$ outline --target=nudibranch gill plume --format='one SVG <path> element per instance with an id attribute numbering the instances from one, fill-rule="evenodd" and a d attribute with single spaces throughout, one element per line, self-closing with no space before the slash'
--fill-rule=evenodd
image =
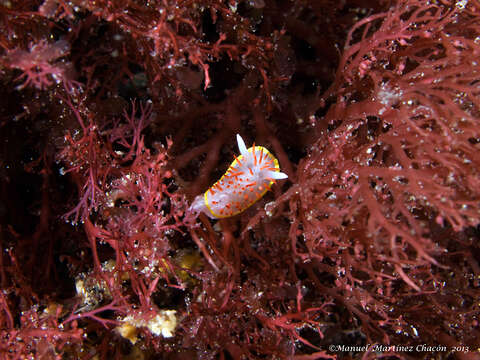
<path id="1" fill-rule="evenodd" d="M 265 195 L 265 193 L 269 190 L 276 180 L 289 178 L 285 173 L 280 172 L 279 162 L 265 147 L 252 145 L 248 150 L 241 136 L 237 134 L 237 141 L 240 154 L 231 164 L 225 174 L 212 186 L 202 195 L 197 196 L 190 207 L 190 211 L 194 213 L 203 212 L 212 218 L 225 218 L 234 216 L 244 211 Z"/>

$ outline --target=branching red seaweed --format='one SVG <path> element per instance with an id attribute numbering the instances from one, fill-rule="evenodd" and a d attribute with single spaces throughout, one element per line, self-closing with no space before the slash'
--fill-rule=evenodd
<path id="1" fill-rule="evenodd" d="M 440 358 L 476 359 L 479 347 L 480 239 L 480 104 L 479 100 L 480 2 L 447 0 L 247 1 L 26 0 L 0 3 L 0 93 L 4 100 L 0 112 L 0 192 L 0 358 L 13 359 L 309 359 Z M 276 156 L 288 178 L 240 216 L 216 220 L 188 212 L 189 204 L 223 174 L 237 152 L 234 134 L 266 147 Z"/>

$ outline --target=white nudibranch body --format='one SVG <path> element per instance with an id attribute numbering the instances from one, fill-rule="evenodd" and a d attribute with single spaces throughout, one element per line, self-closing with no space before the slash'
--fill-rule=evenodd
<path id="1" fill-rule="evenodd" d="M 280 171 L 278 160 L 265 148 L 261 146 L 253 146 L 247 149 L 241 136 L 237 134 L 237 141 L 240 154 L 232 163 L 224 175 L 211 187 L 203 194 L 196 197 L 190 208 L 191 211 L 195 213 L 203 212 L 212 218 L 227 218 L 241 213 L 265 195 L 265 193 L 269 190 L 276 180 L 289 178 L 288 176 Z"/>

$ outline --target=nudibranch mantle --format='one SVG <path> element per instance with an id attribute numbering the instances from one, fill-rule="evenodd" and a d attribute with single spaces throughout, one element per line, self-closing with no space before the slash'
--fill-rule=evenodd
<path id="1" fill-rule="evenodd" d="M 225 174 L 212 186 L 202 195 L 197 196 L 189 209 L 195 213 L 203 212 L 212 218 L 225 218 L 234 216 L 244 211 L 265 195 L 265 194 L 276 180 L 289 178 L 288 176 L 280 171 L 279 162 L 267 149 L 261 146 L 253 146 L 247 149 L 241 136 L 237 134 L 237 141 L 240 154 L 231 164 Z"/>

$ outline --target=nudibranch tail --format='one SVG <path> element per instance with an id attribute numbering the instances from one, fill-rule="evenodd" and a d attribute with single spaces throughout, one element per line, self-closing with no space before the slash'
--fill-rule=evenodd
<path id="1" fill-rule="evenodd" d="M 279 162 L 267 149 L 261 146 L 253 146 L 247 149 L 245 143 L 240 135 L 237 134 L 237 141 L 240 154 L 232 163 L 224 175 L 211 187 L 202 195 L 197 196 L 190 207 L 190 212 L 195 213 L 203 212 L 212 218 L 224 218 L 236 215 L 244 211 L 265 195 L 265 194 L 275 182 L 277 180 L 289 178 L 285 173 L 280 172 Z"/>

